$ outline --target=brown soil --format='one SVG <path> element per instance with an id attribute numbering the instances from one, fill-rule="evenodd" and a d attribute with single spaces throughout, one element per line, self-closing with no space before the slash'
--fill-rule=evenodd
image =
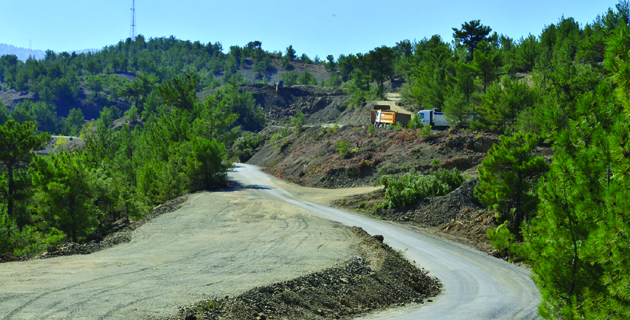
<path id="1" fill-rule="evenodd" d="M 281 124 L 283 120 L 296 116 L 297 110 L 301 110 L 305 115 L 307 119 L 307 124 L 318 124 L 335 122 L 342 112 L 345 107 L 344 102 L 350 97 L 341 90 L 333 88 L 323 88 L 315 86 L 304 86 L 300 85 L 280 88 L 276 94 L 275 86 L 263 84 L 248 84 L 246 85 L 241 85 L 241 89 L 252 93 L 257 103 L 261 106 L 269 124 L 272 125 L 277 125 Z"/>
<path id="2" fill-rule="evenodd" d="M 375 310 L 395 305 L 403 305 L 407 303 L 423 303 L 440 292 L 441 285 L 438 280 L 427 275 L 426 271 L 418 269 L 384 243 L 381 236 L 370 237 L 362 228 L 352 227 L 352 231 L 361 238 L 358 250 L 360 255 L 337 266 L 292 280 L 252 289 L 235 297 L 227 297 L 210 299 L 182 309 L 177 319 L 270 319 L 274 318 L 295 319 L 312 319 L 349 318 Z"/>
<path id="3" fill-rule="evenodd" d="M 332 128 L 325 129 L 318 127 L 307 128 L 300 134 L 294 133 L 279 141 L 267 143 L 247 162 L 264 168 L 266 172 L 304 186 L 330 188 L 340 188 L 372 185 L 381 174 L 392 174 L 414 170 L 427 174 L 440 167 L 448 169 L 456 168 L 472 177 L 476 177 L 476 168 L 486 156 L 487 150 L 498 140 L 497 136 L 488 134 L 480 135 L 461 130 L 456 132 L 434 131 L 434 138 L 429 139 L 421 138 L 419 130 L 406 129 L 399 131 L 378 128 L 374 134 L 368 134 L 368 126 L 345 126 L 336 130 Z M 348 142 L 346 153 L 340 152 L 339 145 L 343 141 Z M 265 134 L 270 135 L 279 129 L 268 128 Z"/>

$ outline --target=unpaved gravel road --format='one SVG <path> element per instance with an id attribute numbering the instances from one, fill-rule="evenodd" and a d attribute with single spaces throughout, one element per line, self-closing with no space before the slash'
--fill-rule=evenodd
<path id="1" fill-rule="evenodd" d="M 376 220 L 369 217 L 336 209 L 303 199 L 321 199 L 321 190 L 291 185 L 262 173 L 257 167 L 239 164 L 232 177 L 247 185 L 274 186 L 264 191 L 280 200 L 308 210 L 321 217 L 348 225 L 361 227 L 369 233 L 383 235 L 386 243 L 395 249 L 405 251 L 405 257 L 416 262 L 429 271 L 431 276 L 439 277 L 443 285 L 442 293 L 429 304 L 399 309 L 392 309 L 369 315 L 364 319 L 538 319 L 537 306 L 540 302 L 539 292 L 530 277 L 529 271 L 470 248 L 390 222 Z M 331 190 L 335 193 L 344 191 Z"/>
<path id="2" fill-rule="evenodd" d="M 354 246 L 359 240 L 347 229 L 334 222 L 319 218 L 301 209 L 267 194 L 264 189 L 250 186 L 231 191 L 198 193 L 190 196 L 188 202 L 179 210 L 159 216 L 135 231 L 131 242 L 92 254 L 0 264 L 0 319 L 156 319 L 175 313 L 180 307 L 205 298 L 231 296 L 255 287 L 291 279 L 330 267 L 355 255 Z"/>
<path id="3" fill-rule="evenodd" d="M 348 225 L 361 227 L 371 234 L 383 234 L 386 243 L 398 250 L 405 250 L 406 257 L 417 262 L 442 281 L 444 292 L 428 304 L 388 310 L 367 316 L 366 319 L 537 319 L 536 307 L 540 299 L 528 271 L 461 245 L 394 224 L 324 206 L 331 199 L 356 191 L 334 189 L 327 191 L 296 186 L 266 175 L 253 166 L 239 164 L 230 177 L 241 182 L 244 187 L 228 192 L 203 193 L 192 195 L 188 204 L 179 210 L 158 217 L 137 230 L 131 242 L 90 255 L 0 264 L 0 319 L 153 319 L 174 312 L 178 307 L 211 295 L 218 296 L 237 294 L 253 287 L 290 279 L 344 261 L 354 254 L 353 246 L 356 240 L 346 229 L 333 222 L 315 217 L 311 214 Z"/>

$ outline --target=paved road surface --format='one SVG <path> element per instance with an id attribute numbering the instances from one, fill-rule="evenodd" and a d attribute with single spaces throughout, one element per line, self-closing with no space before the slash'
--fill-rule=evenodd
<path id="1" fill-rule="evenodd" d="M 321 217 L 352 226 L 360 226 L 372 235 L 379 234 L 383 235 L 387 244 L 398 250 L 406 250 L 405 255 L 408 259 L 415 261 L 440 279 L 444 285 L 442 294 L 429 303 L 421 307 L 390 310 L 365 317 L 365 319 L 537 319 L 537 309 L 540 299 L 537 288 L 531 280 L 528 271 L 470 248 L 407 228 L 393 223 L 373 219 L 366 216 L 350 213 L 320 204 L 303 200 L 315 192 L 310 189 L 286 184 L 261 172 L 255 166 L 240 165 L 231 176 L 244 184 L 275 187 L 264 191 L 282 200 L 310 211 Z"/>

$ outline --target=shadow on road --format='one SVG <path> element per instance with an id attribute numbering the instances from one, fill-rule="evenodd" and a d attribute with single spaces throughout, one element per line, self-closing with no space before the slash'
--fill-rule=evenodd
<path id="1" fill-rule="evenodd" d="M 267 186 L 259 185 L 246 185 L 236 181 L 229 181 L 228 183 L 228 187 L 221 191 L 228 191 L 228 192 L 244 190 L 250 189 L 261 190 L 271 190 L 272 188 Z"/>

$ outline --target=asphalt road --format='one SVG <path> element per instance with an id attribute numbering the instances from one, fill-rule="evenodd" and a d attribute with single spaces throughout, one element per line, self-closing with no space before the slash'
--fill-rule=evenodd
<path id="1" fill-rule="evenodd" d="M 365 317 L 365 319 L 538 319 L 537 306 L 540 301 L 538 290 L 530 277 L 529 271 L 462 245 L 416 231 L 407 227 L 336 209 L 303 199 L 316 199 L 321 191 L 288 184 L 261 172 L 257 167 L 239 164 L 230 176 L 245 185 L 252 185 L 264 188 L 263 191 L 283 201 L 305 209 L 321 217 L 350 226 L 359 226 L 372 235 L 377 234 L 383 235 L 386 243 L 395 249 L 406 251 L 404 256 L 430 271 L 431 275 L 439 277 L 443 284 L 443 292 L 430 303 L 417 307 L 388 310 Z"/>

